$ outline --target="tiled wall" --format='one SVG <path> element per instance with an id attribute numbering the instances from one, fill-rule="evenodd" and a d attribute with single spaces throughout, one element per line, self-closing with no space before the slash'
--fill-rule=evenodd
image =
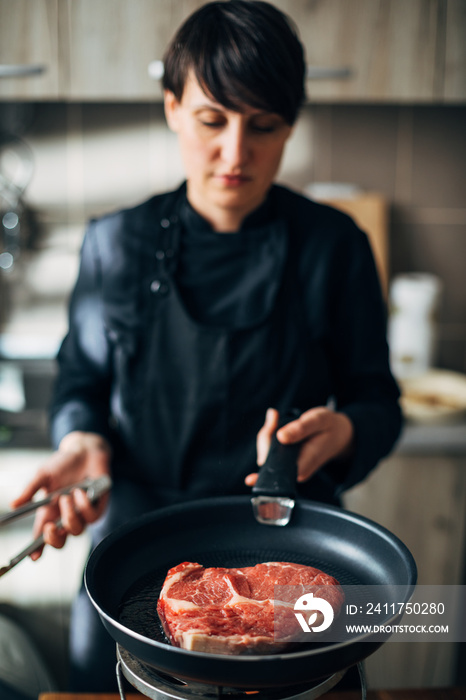
<path id="1" fill-rule="evenodd" d="M 352 182 L 365 189 L 384 193 L 391 205 L 390 249 L 391 273 L 418 271 L 436 273 L 444 282 L 444 293 L 440 316 L 440 346 L 438 365 L 459 371 L 466 372 L 466 128 L 466 106 L 318 105 L 307 107 L 288 147 L 280 177 L 282 181 L 300 189 L 312 181 Z M 86 219 L 112 209 L 138 202 L 151 194 L 175 186 L 181 180 L 183 172 L 175 137 L 166 129 L 161 105 L 143 104 L 47 104 L 37 104 L 25 136 L 35 154 L 35 172 L 26 194 L 28 202 L 36 211 L 42 230 L 38 252 L 27 259 L 29 303 L 47 299 L 51 308 L 65 308 L 64 300 L 76 270 L 76 259 Z"/>

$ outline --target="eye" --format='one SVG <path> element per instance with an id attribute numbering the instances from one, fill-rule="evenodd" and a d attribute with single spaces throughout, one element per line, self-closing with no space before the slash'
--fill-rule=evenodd
<path id="1" fill-rule="evenodd" d="M 208 129 L 219 129 L 224 125 L 226 121 L 224 116 L 220 111 L 207 109 L 204 109 L 199 111 L 197 115 L 200 125 Z"/>
<path id="2" fill-rule="evenodd" d="M 201 125 L 209 128 L 216 129 L 220 128 L 223 126 L 223 122 L 215 120 L 212 121 L 208 120 L 200 120 Z"/>
<path id="3" fill-rule="evenodd" d="M 251 127 L 254 132 L 267 134 L 265 133 L 271 133 L 275 131 L 277 127 L 274 125 L 265 126 L 259 125 L 252 125 L 252 127 Z"/>
<path id="4" fill-rule="evenodd" d="M 262 119 L 253 120 L 250 124 L 250 129 L 254 132 L 260 134 L 267 134 L 276 132 L 283 124 L 282 120 L 266 118 L 268 119 L 260 118 Z"/>

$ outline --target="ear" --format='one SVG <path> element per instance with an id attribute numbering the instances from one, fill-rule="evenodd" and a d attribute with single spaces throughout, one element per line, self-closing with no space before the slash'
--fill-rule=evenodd
<path id="1" fill-rule="evenodd" d="M 174 93 L 168 90 L 164 90 L 164 107 L 166 120 L 169 127 L 172 131 L 177 132 L 179 124 L 179 113 L 180 103 L 176 97 L 175 97 Z"/>

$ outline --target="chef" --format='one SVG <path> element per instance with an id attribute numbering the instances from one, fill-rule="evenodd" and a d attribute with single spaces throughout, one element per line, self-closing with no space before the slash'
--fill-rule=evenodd
<path id="1" fill-rule="evenodd" d="M 57 449 L 13 505 L 23 505 L 41 488 L 50 491 L 82 479 L 112 473 L 112 495 L 93 506 L 81 490 L 60 497 L 59 505 L 42 509 L 35 522 L 36 534 L 43 531 L 46 543 L 59 548 L 91 522 L 93 545 L 118 525 L 146 511 L 195 498 L 249 492 L 277 426 L 279 412 L 294 406 L 302 412 L 300 417 L 278 431 L 277 438 L 287 444 L 299 442 L 298 485 L 300 496 L 338 504 L 341 493 L 361 480 L 392 447 L 400 431 L 399 390 L 389 370 L 385 330 L 385 310 L 368 239 L 346 215 L 274 183 L 281 159 L 304 99 L 305 64 L 302 47 L 291 21 L 272 5 L 254 1 L 208 2 L 187 19 L 172 41 L 164 58 L 164 96 L 167 125 L 177 134 L 187 178 L 176 191 L 159 194 L 140 204 L 91 221 L 84 239 L 79 274 L 70 304 L 69 329 L 58 356 L 59 373 L 51 410 L 51 431 Z M 108 691 L 115 688 L 115 646 L 82 591 L 73 608 L 70 646 L 72 691 Z M 62 528 L 52 523 L 61 514 Z"/>

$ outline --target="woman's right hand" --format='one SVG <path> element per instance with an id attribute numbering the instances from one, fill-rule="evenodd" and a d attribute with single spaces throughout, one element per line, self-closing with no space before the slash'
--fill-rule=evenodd
<path id="1" fill-rule="evenodd" d="M 43 489 L 46 494 L 65 487 L 88 478 L 95 479 L 110 473 L 111 448 L 107 441 L 98 434 L 74 431 L 63 438 L 57 451 L 40 467 L 35 476 L 26 486 L 20 496 L 11 503 L 11 508 L 17 508 L 30 501 L 39 490 Z M 59 496 L 55 502 L 38 509 L 33 528 L 34 538 L 43 533 L 45 543 L 57 548 L 63 547 L 69 534 L 78 535 L 82 533 L 86 525 L 95 521 L 104 513 L 108 500 L 108 495 L 102 496 L 96 504 L 91 504 L 84 490 L 76 489 L 71 493 Z M 42 548 L 31 555 L 31 559 L 36 560 L 41 556 Z M 62 527 L 58 528 L 54 522 L 61 517 Z"/>

